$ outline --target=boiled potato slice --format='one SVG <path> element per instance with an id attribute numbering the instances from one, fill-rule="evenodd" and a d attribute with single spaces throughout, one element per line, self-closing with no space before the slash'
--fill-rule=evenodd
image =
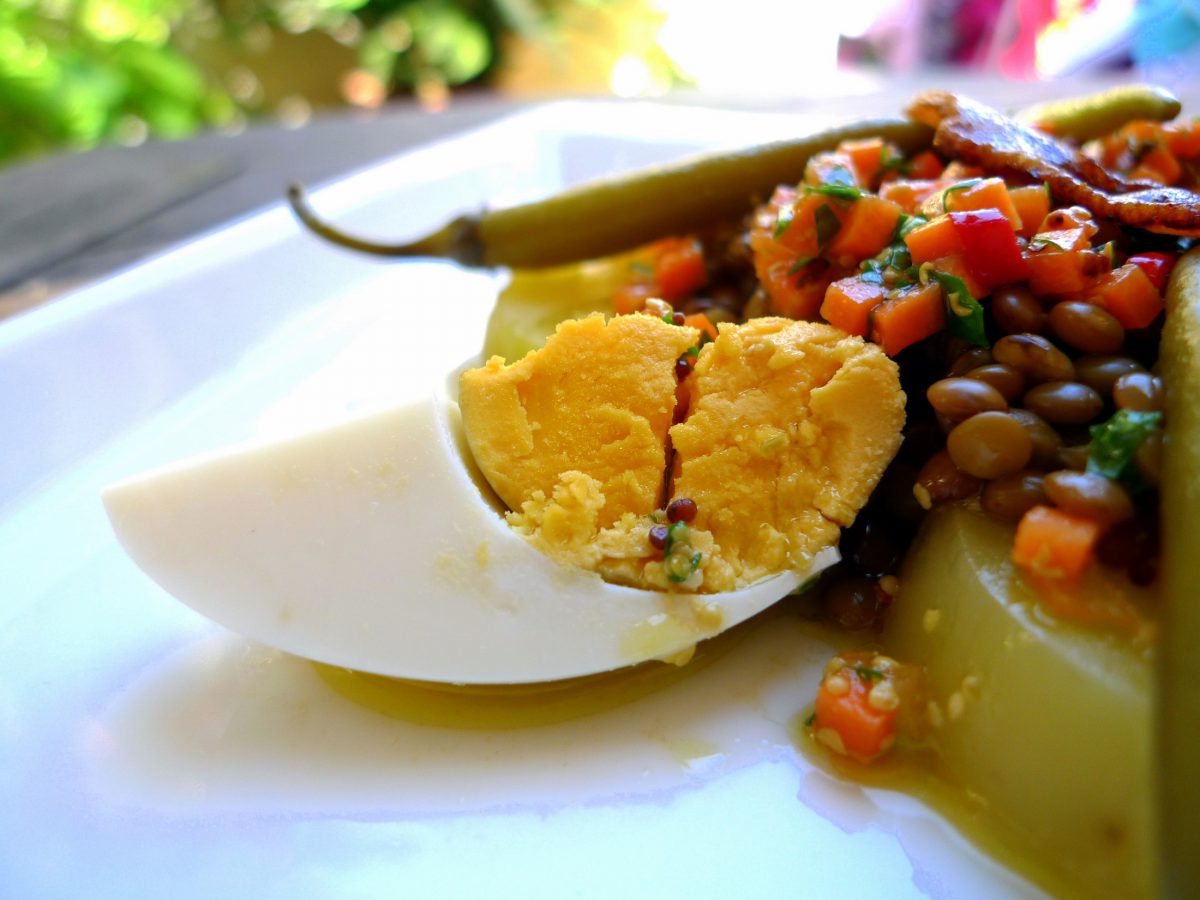
<path id="1" fill-rule="evenodd" d="M 499 355 L 511 363 L 522 358 L 530 350 L 540 348 L 561 321 L 585 317 L 598 310 L 608 316 L 613 314 L 612 297 L 618 287 L 630 278 L 629 266 L 632 256 L 627 254 L 622 256 L 541 270 L 514 270 L 510 282 L 500 295 L 490 317 L 484 341 L 483 358 Z"/>
<path id="2" fill-rule="evenodd" d="M 1152 894 L 1152 667 L 1145 653 L 1120 636 L 1088 632 L 1052 621 L 1035 605 L 1033 593 L 1009 563 L 1012 530 L 967 507 L 949 507 L 931 515 L 901 574 L 901 590 L 889 614 L 883 643 L 890 655 L 926 667 L 930 741 L 940 751 L 950 776 L 984 803 L 992 816 L 1024 846 L 1013 849 L 1043 862 L 1089 896 L 1138 897 Z M 1147 594 L 1096 573 L 1088 588 Z M 1150 596 L 1130 596 L 1135 603 L 1153 602 Z"/>

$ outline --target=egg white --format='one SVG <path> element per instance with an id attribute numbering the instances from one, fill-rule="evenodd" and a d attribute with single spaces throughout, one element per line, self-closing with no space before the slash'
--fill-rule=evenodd
<path id="1" fill-rule="evenodd" d="M 270 646 L 317 661 L 390 676 L 456 683 L 510 683 L 552 680 L 605 671 L 678 653 L 766 608 L 839 559 L 835 547 L 821 552 L 809 570 L 784 572 L 735 592 L 700 596 L 640 590 L 609 584 L 593 573 L 558 564 L 534 549 L 507 525 L 466 453 L 456 403 L 439 394 L 292 437 L 225 450 L 136 476 L 106 489 L 102 498 L 118 538 L 130 557 L 167 592 L 213 621 Z"/>

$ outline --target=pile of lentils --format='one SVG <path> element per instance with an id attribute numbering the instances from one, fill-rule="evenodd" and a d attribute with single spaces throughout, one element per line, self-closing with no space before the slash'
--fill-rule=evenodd
<path id="1" fill-rule="evenodd" d="M 1107 529 L 1097 548 L 1099 563 L 1124 571 L 1135 585 L 1149 585 L 1157 577 L 1161 431 L 1141 443 L 1133 457 L 1141 489 L 1132 492 L 1121 481 L 1087 471 L 1092 428 L 1119 410 L 1162 411 L 1164 396 L 1162 380 L 1156 373 L 1161 320 L 1139 331 L 1126 331 L 1108 311 L 1082 300 L 1037 296 L 1023 283 L 999 287 L 984 302 L 991 348 L 973 347 L 943 334 L 905 351 L 897 357 L 908 402 L 909 419 L 902 448 L 873 497 L 841 541 L 844 562 L 828 582 L 821 599 L 826 616 L 844 628 L 863 629 L 873 625 L 897 589 L 896 571 L 924 513 L 944 503 L 976 501 L 989 516 L 1013 524 L 1033 505 L 1046 504 L 1102 522 Z"/>

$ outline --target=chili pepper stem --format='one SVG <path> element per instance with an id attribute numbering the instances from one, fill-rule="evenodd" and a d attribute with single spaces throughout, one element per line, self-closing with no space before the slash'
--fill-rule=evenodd
<path id="1" fill-rule="evenodd" d="M 470 216 L 460 216 L 433 233 L 413 242 L 397 244 L 384 243 L 346 233 L 320 218 L 309 204 L 303 188 L 296 183 L 288 186 L 287 198 L 292 210 L 303 225 L 313 233 L 336 245 L 367 254 L 391 257 L 432 257 L 447 258 L 468 266 L 478 266 L 484 264 L 482 247 L 478 233 L 478 220 Z"/>

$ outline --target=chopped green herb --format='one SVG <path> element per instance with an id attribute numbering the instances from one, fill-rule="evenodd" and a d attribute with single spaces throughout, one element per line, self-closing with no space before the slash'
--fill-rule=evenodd
<path id="1" fill-rule="evenodd" d="M 1090 429 L 1091 439 L 1087 469 L 1089 473 L 1102 475 L 1111 479 L 1129 478 L 1135 471 L 1132 466 L 1134 456 L 1139 446 L 1159 428 L 1162 418 L 1162 412 L 1145 412 L 1121 409 L 1105 422 L 1094 426 Z"/>
<path id="2" fill-rule="evenodd" d="M 919 215 L 901 214 L 897 222 L 896 228 L 893 234 L 891 244 L 901 240 L 908 234 L 928 221 L 925 217 Z"/>
<path id="3" fill-rule="evenodd" d="M 796 274 L 812 262 L 816 257 L 799 257 L 792 264 L 788 271 L 788 275 Z"/>
<path id="4" fill-rule="evenodd" d="M 881 172 L 885 173 L 893 171 L 905 176 L 911 174 L 911 164 L 903 155 L 893 152 L 891 148 L 885 144 L 881 153 Z"/>
<path id="5" fill-rule="evenodd" d="M 882 680 L 886 675 L 881 671 L 863 666 L 855 666 L 852 670 L 861 678 L 868 681 Z"/>
<path id="6" fill-rule="evenodd" d="M 684 355 L 693 359 L 698 357 L 700 348 L 698 344 L 694 346 L 690 347 L 686 350 Z M 707 332 L 702 332 L 702 339 L 707 336 Z"/>
<path id="7" fill-rule="evenodd" d="M 803 723 L 805 728 L 811 728 L 815 721 L 815 712 L 816 711 L 812 712 L 805 718 Z"/>
<path id="8" fill-rule="evenodd" d="M 670 325 L 675 324 L 673 318 L 673 312 L 664 312 L 661 317 L 663 322 Z"/>
<path id="9" fill-rule="evenodd" d="M 886 282 L 881 270 L 873 269 L 869 269 L 862 272 L 860 276 L 860 280 L 867 283 L 882 285 Z"/>
<path id="10" fill-rule="evenodd" d="M 1039 237 L 1036 237 L 1029 242 L 1028 249 L 1031 251 L 1036 252 L 1046 247 L 1052 247 L 1059 251 L 1065 251 L 1065 248 L 1060 244 L 1051 240 Z"/>
<path id="11" fill-rule="evenodd" d="M 945 189 L 942 195 L 942 208 L 944 212 L 948 210 L 948 198 L 953 193 L 964 191 L 982 182 L 984 179 L 977 177 L 959 182 Z"/>
<path id="12" fill-rule="evenodd" d="M 793 205 L 789 204 L 780 208 L 773 236 L 777 238 L 781 237 L 786 231 L 794 219 L 795 210 Z"/>
<path id="13" fill-rule="evenodd" d="M 692 549 L 689 539 L 688 528 L 685 522 L 678 521 L 670 525 L 664 547 L 664 568 L 671 583 L 681 583 L 687 580 L 698 568 L 702 560 L 702 554 Z"/>
<path id="14" fill-rule="evenodd" d="M 818 246 L 824 248 L 837 234 L 841 228 L 840 222 L 829 205 L 823 204 L 815 210 L 816 231 L 818 240 Z"/>
<path id="15" fill-rule="evenodd" d="M 990 347 L 985 330 L 983 308 L 970 292 L 962 280 L 956 276 L 934 270 L 929 262 L 920 266 L 919 277 L 922 284 L 927 283 L 931 279 L 936 281 L 941 287 L 946 301 L 948 329 L 952 335 L 959 337 L 977 346 Z"/>
<path id="16" fill-rule="evenodd" d="M 862 189 L 852 184 L 830 183 L 825 183 L 815 186 L 805 185 L 805 193 L 819 194 L 843 200 L 857 200 L 865 194 Z"/>

